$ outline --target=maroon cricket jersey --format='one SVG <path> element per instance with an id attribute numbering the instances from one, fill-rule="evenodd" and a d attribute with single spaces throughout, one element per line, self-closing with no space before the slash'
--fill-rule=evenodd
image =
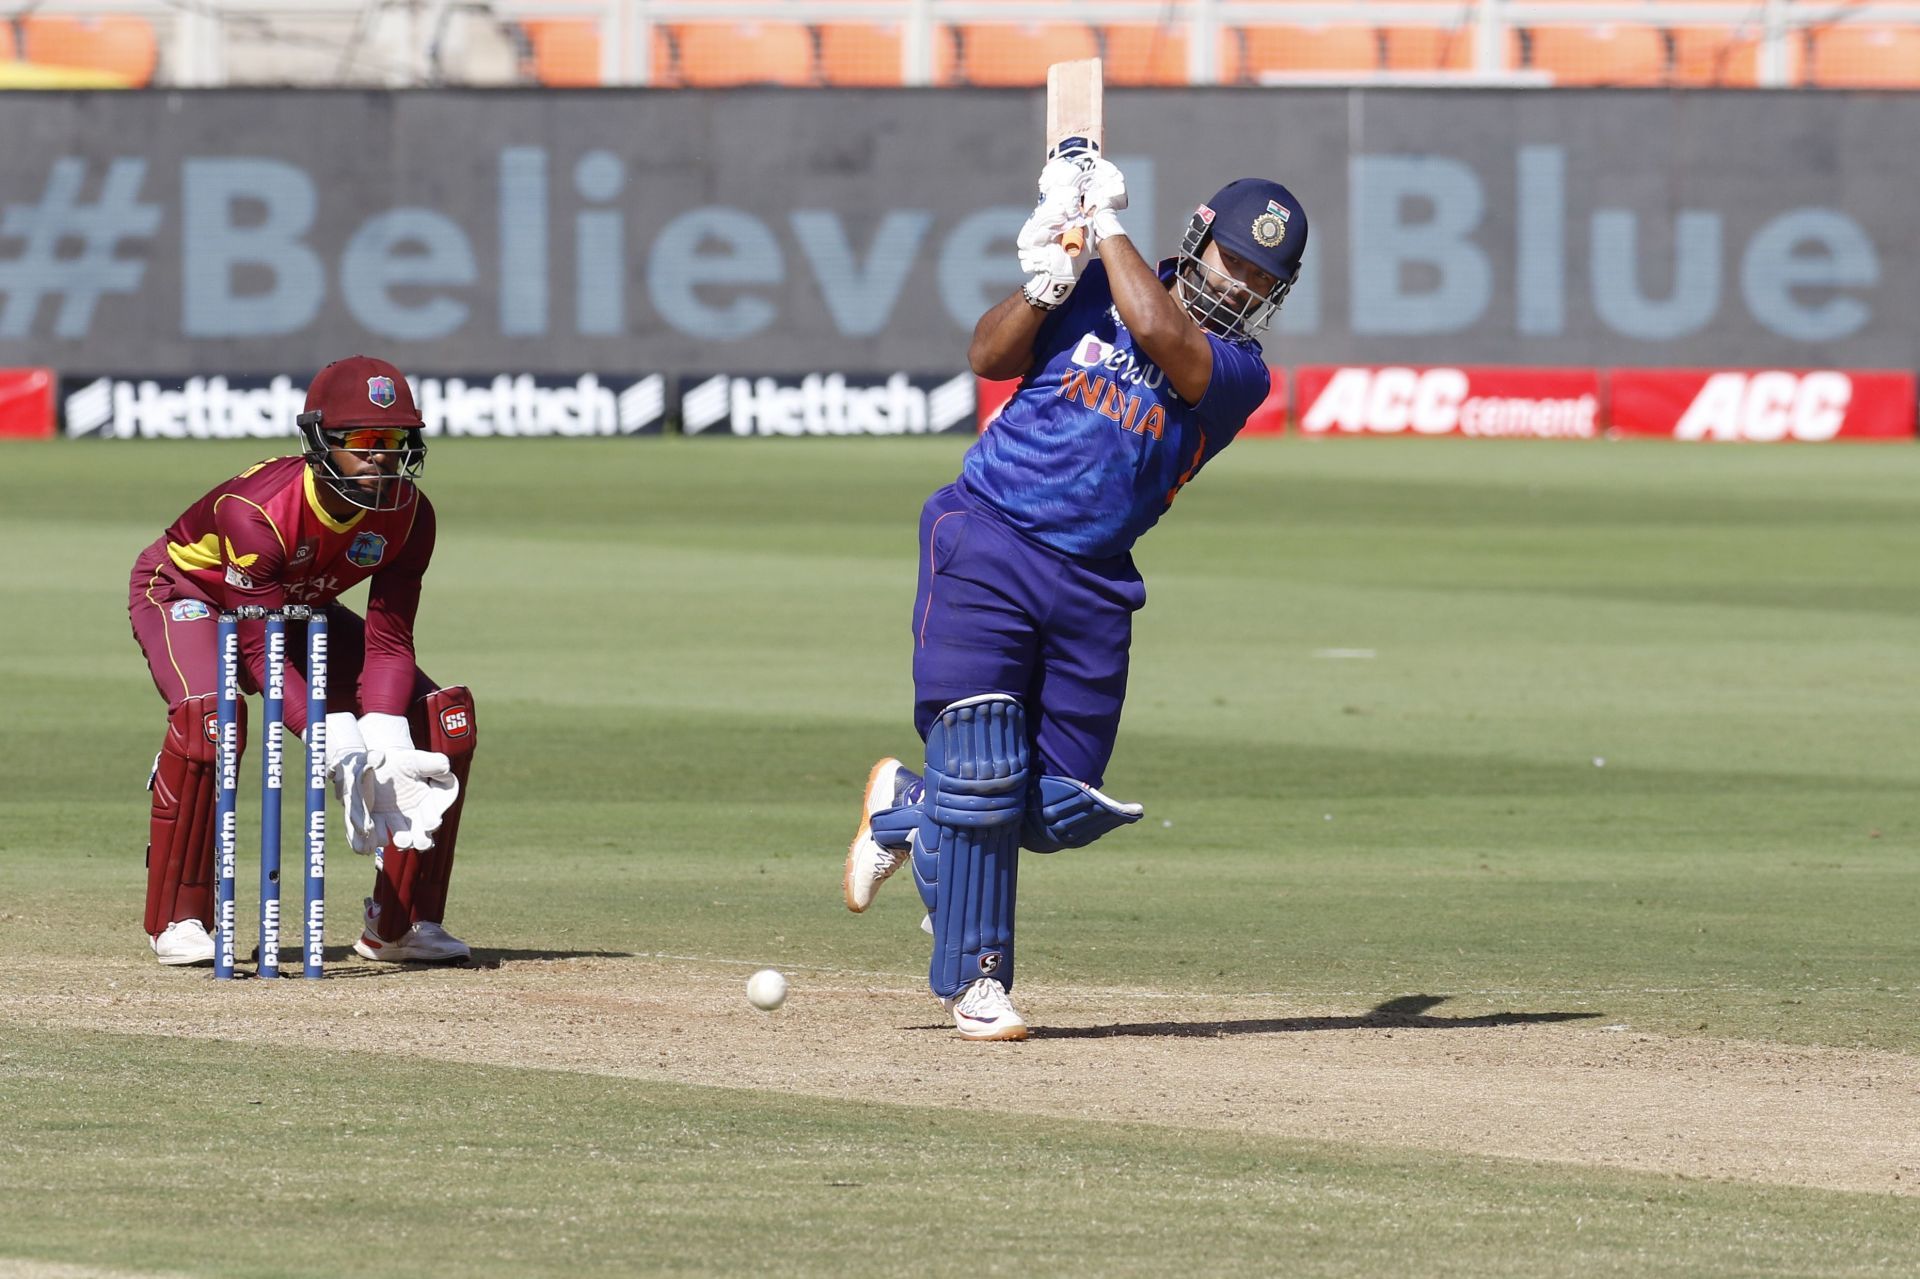
<path id="1" fill-rule="evenodd" d="M 263 462 L 222 483 L 189 507 L 140 558 L 140 564 L 171 583 L 174 596 L 201 599 L 222 612 L 245 606 L 326 605 L 364 580 L 369 582 L 364 665 L 360 685 L 361 713 L 406 714 L 415 681 L 414 624 L 423 578 L 434 548 L 436 525 L 431 502 L 415 487 L 399 510 L 357 512 L 340 522 L 321 507 L 311 470 L 302 456 L 290 456 Z M 264 627 L 254 621 L 240 626 L 245 665 L 257 684 L 264 667 Z"/>

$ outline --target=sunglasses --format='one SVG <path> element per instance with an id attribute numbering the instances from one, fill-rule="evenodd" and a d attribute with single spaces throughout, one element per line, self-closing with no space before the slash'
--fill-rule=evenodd
<path id="1" fill-rule="evenodd" d="M 341 432 L 336 446 L 359 452 L 403 452 L 409 447 L 411 432 L 404 429 L 390 428 L 352 428 Z"/>

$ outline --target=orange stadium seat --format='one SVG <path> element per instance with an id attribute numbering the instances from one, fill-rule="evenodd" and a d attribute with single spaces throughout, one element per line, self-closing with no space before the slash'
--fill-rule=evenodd
<path id="1" fill-rule="evenodd" d="M 903 83 L 905 33 L 900 23 L 884 21 L 841 21 L 817 27 L 821 76 L 825 84 L 848 87 L 895 86 Z M 932 84 L 955 84 L 956 52 L 954 31 L 936 26 L 932 35 Z"/>
<path id="2" fill-rule="evenodd" d="M 1557 86 L 1645 86 L 1666 84 L 1668 69 L 1668 47 L 1663 32 L 1652 27 L 1625 24 L 1538 26 L 1530 31 L 1530 66 L 1553 73 Z"/>
<path id="3" fill-rule="evenodd" d="M 1092 27 L 1072 23 L 1040 24 L 1009 22 L 965 26 L 959 30 L 961 80 L 975 86 L 1025 86 L 1045 84 L 1047 67 L 1053 62 L 1098 57 L 1101 53 Z"/>
<path id="4" fill-rule="evenodd" d="M 1920 88 L 1920 28 L 1854 24 L 1845 24 L 1816 29 L 1811 34 L 1808 83 L 1824 87 L 1873 88 Z"/>
<path id="5" fill-rule="evenodd" d="M 126 78 L 133 86 L 144 86 L 151 81 L 158 62 L 158 44 L 153 28 L 143 19 L 135 17 L 66 17 L 29 15 L 23 21 L 23 50 L 26 61 L 51 66 L 80 67 L 108 72 Z"/>
<path id="6" fill-rule="evenodd" d="M 15 60 L 17 55 L 16 42 L 11 21 L 5 20 L 0 20 L 0 61 L 10 61 Z"/>
<path id="7" fill-rule="evenodd" d="M 1672 28 L 1669 33 L 1673 43 L 1672 84 L 1690 87 L 1752 87 L 1757 84 L 1758 44 L 1751 29 L 1730 26 L 1715 28 Z"/>
<path id="8" fill-rule="evenodd" d="M 825 83 L 834 86 L 896 86 L 902 82 L 903 30 L 898 23 L 837 22 L 823 25 L 818 28 L 820 72 Z M 938 38 L 935 44 L 950 47 L 950 41 Z"/>
<path id="9" fill-rule="evenodd" d="M 601 81 L 600 44 L 595 23 L 578 20 L 527 20 L 520 23 L 530 45 L 533 78 L 542 85 L 553 87 L 578 87 L 597 86 Z"/>
<path id="10" fill-rule="evenodd" d="M 1410 28 L 1389 28 L 1382 32 L 1386 69 L 1398 71 L 1465 71 L 1473 69 L 1475 58 L 1474 31 L 1469 25 L 1446 29 L 1434 27 Z"/>
<path id="11" fill-rule="evenodd" d="M 1235 66 L 1230 59 L 1222 58 L 1221 82 L 1259 83 L 1263 72 L 1351 72 L 1362 75 L 1380 69 L 1380 48 L 1376 32 L 1370 27 L 1348 26 L 1252 27 L 1240 29 L 1240 56 Z"/>
<path id="12" fill-rule="evenodd" d="M 1104 79 L 1106 83 L 1117 85 L 1183 85 L 1188 82 L 1187 67 L 1188 40 L 1186 31 L 1179 26 L 1121 25 L 1105 27 L 1101 34 Z"/>
<path id="13" fill-rule="evenodd" d="M 1393 71 L 1416 72 L 1468 72 L 1476 70 L 1475 49 L 1475 33 L 1469 24 L 1451 28 L 1428 27 L 1424 28 L 1399 27 L 1385 29 L 1382 33 L 1386 68 Z M 1498 70 L 1513 70 L 1521 64 L 1520 36 L 1510 29 L 1506 34 L 1505 58 Z"/>
<path id="14" fill-rule="evenodd" d="M 678 83 L 695 87 L 723 87 L 758 84 L 807 85 L 816 83 L 813 38 L 808 28 L 796 23 L 743 21 L 738 22 L 677 24 L 672 30 Z"/>

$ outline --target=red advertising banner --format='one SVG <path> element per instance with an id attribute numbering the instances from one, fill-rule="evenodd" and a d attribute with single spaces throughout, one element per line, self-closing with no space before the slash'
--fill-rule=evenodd
<path id="1" fill-rule="evenodd" d="M 55 379 L 52 370 L 41 368 L 0 368 L 0 438 L 47 438 L 54 434 Z"/>
<path id="2" fill-rule="evenodd" d="M 983 431 L 1006 403 L 1010 400 L 1020 384 L 1020 379 L 995 380 L 976 377 L 976 406 L 977 430 Z"/>
<path id="3" fill-rule="evenodd" d="M 1271 388 L 1267 398 L 1250 416 L 1240 435 L 1280 435 L 1285 429 L 1288 417 L 1287 376 L 1284 369 L 1270 365 Z"/>
<path id="4" fill-rule="evenodd" d="M 1284 431 L 1287 418 L 1286 372 L 1281 367 L 1269 366 L 1272 384 L 1268 397 L 1250 417 L 1242 431 L 1241 435 L 1278 435 Z M 987 425 L 1012 396 L 1020 384 L 1020 379 L 994 380 L 979 378 L 977 382 L 976 405 L 979 430 L 985 431 Z"/>
<path id="5" fill-rule="evenodd" d="M 1612 432 L 1625 436 L 1653 436 L 1693 441 L 1820 442 L 1836 439 L 1911 439 L 1916 431 L 1916 379 L 1913 373 L 1892 371 L 1651 369 L 1610 370 Z"/>
<path id="6" fill-rule="evenodd" d="M 1298 424 L 1302 434 L 1406 434 L 1536 438 L 1597 438 L 1601 430 L 1601 384 L 1598 370 L 1556 368 L 1303 366 L 1296 373 Z"/>

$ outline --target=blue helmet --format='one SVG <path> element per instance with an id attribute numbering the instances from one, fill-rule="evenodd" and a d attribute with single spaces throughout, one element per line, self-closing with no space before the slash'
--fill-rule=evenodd
<path id="1" fill-rule="evenodd" d="M 1298 276 L 1308 237 L 1308 222 L 1300 202 L 1283 185 L 1262 179 L 1244 178 L 1233 181 L 1196 209 L 1183 236 L 1179 256 L 1183 301 L 1197 322 L 1216 335 L 1232 340 L 1251 341 L 1271 320 Z M 1209 241 L 1216 241 L 1224 248 L 1275 278 L 1276 284 L 1265 296 L 1250 293 L 1236 281 L 1202 262 L 1201 255 Z"/>

